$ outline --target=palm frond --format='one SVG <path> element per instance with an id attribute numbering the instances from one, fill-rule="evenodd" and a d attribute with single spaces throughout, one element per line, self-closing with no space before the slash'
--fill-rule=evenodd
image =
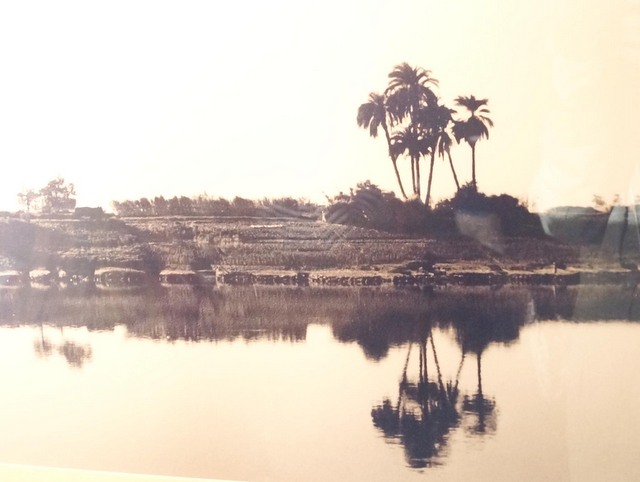
<path id="1" fill-rule="evenodd" d="M 409 115 L 410 109 L 410 96 L 408 91 L 403 89 L 404 90 L 396 90 L 392 92 L 387 96 L 386 103 L 389 114 L 395 123 L 401 122 Z"/>
<path id="2" fill-rule="evenodd" d="M 486 124 L 487 124 L 491 127 L 495 126 L 494 125 L 493 122 L 490 118 L 486 116 L 480 115 L 481 116 L 476 116 L 480 119 Z"/>
<path id="3" fill-rule="evenodd" d="M 459 96 L 455 99 L 456 105 L 462 106 L 469 110 L 472 116 L 474 115 L 477 110 L 488 103 L 488 99 L 477 99 L 472 95 L 468 96 Z"/>
<path id="4" fill-rule="evenodd" d="M 408 126 L 394 134 L 391 138 L 390 152 L 397 157 L 405 153 L 413 158 L 418 158 L 431 152 L 430 138 L 423 132 L 415 129 L 411 126 Z"/>
<path id="5" fill-rule="evenodd" d="M 382 124 L 383 128 L 386 124 L 386 118 L 387 114 L 384 96 L 376 93 L 369 93 L 369 101 L 359 106 L 357 116 L 357 123 L 359 127 L 368 128 L 369 132 L 372 137 L 377 137 L 378 129 Z"/>
<path id="6" fill-rule="evenodd" d="M 409 112 L 417 110 L 422 105 L 432 104 L 437 102 L 437 95 L 431 90 L 430 85 L 438 85 L 438 81 L 431 76 L 431 71 L 416 67 L 415 68 L 406 63 L 403 63 L 396 66 L 389 75 L 389 83 L 385 93 L 388 99 L 393 99 L 396 107 L 395 111 L 397 117 L 402 118 L 406 116 Z"/>

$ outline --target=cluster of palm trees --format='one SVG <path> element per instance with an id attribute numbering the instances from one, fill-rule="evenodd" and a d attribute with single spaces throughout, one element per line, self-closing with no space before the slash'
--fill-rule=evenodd
<path id="1" fill-rule="evenodd" d="M 473 96 L 460 96 L 455 99 L 456 106 L 465 108 L 469 114 L 465 119 L 453 118 L 459 113 L 441 103 L 433 88 L 438 86 L 438 81 L 432 77 L 431 71 L 403 63 L 396 66 L 389 75 L 389 84 L 383 94 L 370 93 L 368 100 L 358 108 L 357 122 L 360 127 L 367 129 L 372 137 L 377 137 L 379 129 L 383 130 L 388 147 L 388 151 L 402 197 L 408 199 L 397 164 L 400 157 L 405 155 L 410 161 L 411 171 L 412 195 L 421 200 L 421 187 L 420 160 L 428 157 L 430 161 L 425 204 L 430 205 L 434 165 L 436 154 L 443 159 L 447 156 L 457 189 L 461 188 L 453 163 L 450 150 L 454 139 L 459 143 L 463 140 L 470 145 L 472 153 L 472 187 L 477 190 L 475 159 L 475 147 L 478 140 L 489 136 L 488 128 L 493 126 L 492 120 L 488 117 L 489 111 L 487 107 L 488 99 L 477 99 Z"/>

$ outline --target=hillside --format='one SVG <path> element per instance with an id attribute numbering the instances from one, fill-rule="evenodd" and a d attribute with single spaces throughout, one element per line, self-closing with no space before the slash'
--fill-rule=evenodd
<path id="1" fill-rule="evenodd" d="M 284 270 L 389 270 L 416 260 L 428 259 L 444 265 L 474 267 L 496 264 L 508 269 L 537 269 L 561 260 L 570 263 L 580 263 L 580 250 L 549 239 L 533 239 L 515 238 L 501 240 L 498 251 L 492 250 L 469 238 L 438 240 L 394 235 L 373 230 L 314 221 L 260 218 L 145 217 L 144 218 L 64 219 L 33 219 L 29 222 L 15 219 L 0 220 L 0 269 L 29 269 L 40 266 L 82 273 L 104 266 L 118 266 L 142 269 L 153 274 L 165 268 L 209 269 L 213 266 L 230 269 L 261 270 L 267 269 Z"/>

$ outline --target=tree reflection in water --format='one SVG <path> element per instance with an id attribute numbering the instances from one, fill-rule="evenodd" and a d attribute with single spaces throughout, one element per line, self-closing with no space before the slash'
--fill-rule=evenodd
<path id="1" fill-rule="evenodd" d="M 446 287 L 428 292 L 371 288 L 353 289 L 268 288 L 196 289 L 185 287 L 123 293 L 77 293 L 72 291 L 0 290 L 0 326 L 33 325 L 41 330 L 32 346 L 37 356 L 51 360 L 55 354 L 63 356 L 72 367 L 83 367 L 92 356 L 91 347 L 63 339 L 53 342 L 45 336 L 43 325 L 58 327 L 83 327 L 89 330 L 111 330 L 118 326 L 126 327 L 127 336 L 147 338 L 170 343 L 180 340 L 194 342 L 241 339 L 297 342 L 305 340 L 309 323 L 329 324 L 336 340 L 345 343 L 356 343 L 371 361 L 383 360 L 392 347 L 409 347 L 405 366 L 400 377 L 397 396 L 387 397 L 371 411 L 375 426 L 391 441 L 403 443 L 410 466 L 424 467 L 440 463 L 453 431 L 481 437 L 496 431 L 497 413 L 495 401 L 483 391 L 482 357 L 491 343 L 509 343 L 517 339 L 521 326 L 534 320 L 567 319 L 582 321 L 621 319 L 640 321 L 637 287 L 597 286 L 524 288 L 507 286 L 499 289 Z M 458 371 L 452 379 L 443 379 L 433 334 L 442 329 L 451 331 L 460 350 Z M 470 393 L 459 393 L 458 384 L 465 360 L 474 359 L 477 384 Z M 458 358 L 446 362 L 458 364 Z"/>
<path id="2" fill-rule="evenodd" d="M 459 414 L 456 406 L 458 397 L 457 379 L 453 384 L 450 380 L 444 385 L 432 333 L 430 328 L 418 345 L 419 353 L 418 359 L 419 369 L 417 381 L 410 381 L 407 375 L 413 342 L 409 347 L 402 375 L 399 384 L 399 395 L 395 407 L 390 399 L 384 399 L 381 405 L 374 407 L 371 413 L 374 425 L 383 431 L 386 437 L 400 441 L 404 448 L 408 464 L 416 469 L 438 464 L 437 457 L 445 447 L 449 431 L 458 424 Z M 436 382 L 429 379 L 428 347 L 430 343 L 432 353 L 432 357 L 436 370 Z"/>
<path id="3" fill-rule="evenodd" d="M 71 341 L 65 340 L 62 344 L 58 346 L 58 351 L 66 360 L 70 366 L 79 368 L 82 367 L 85 362 L 91 359 L 92 353 L 90 346 L 86 345 L 81 345 Z"/>
<path id="4" fill-rule="evenodd" d="M 465 413 L 471 414 L 476 416 L 476 420 L 465 426 L 465 429 L 468 433 L 481 435 L 486 433 L 495 432 L 496 429 L 495 400 L 485 398 L 482 389 L 481 358 L 482 353 L 476 353 L 477 365 L 477 389 L 476 393 L 470 396 L 465 394 L 462 404 L 463 409 Z"/>
<path id="5" fill-rule="evenodd" d="M 426 318 L 414 324 L 418 331 L 418 377 L 416 381 L 408 380 L 407 373 L 414 341 L 410 342 L 404 368 L 399 383 L 399 395 L 396 405 L 388 397 L 371 411 L 374 425 L 381 430 L 390 441 L 398 441 L 403 445 L 408 464 L 416 469 L 440 464 L 452 430 L 462 426 L 466 434 L 483 436 L 496 430 L 496 416 L 495 401 L 485 396 L 482 384 L 482 356 L 489 343 L 510 343 L 518 338 L 520 327 L 529 320 L 532 301 L 529 296 L 515 296 L 511 293 L 494 292 L 479 294 L 469 293 L 454 304 L 445 296 L 447 303 L 439 303 L 436 299 L 432 300 L 430 319 L 437 319 L 440 327 L 453 327 L 461 355 L 455 379 L 444 381 L 442 375 L 430 321 Z M 459 378 L 468 354 L 475 354 L 476 362 L 477 387 L 474 394 L 465 394 L 459 401 Z M 431 373 L 430 363 L 435 367 L 435 374 Z"/>
<path id="6" fill-rule="evenodd" d="M 52 353 L 54 347 L 52 343 L 44 334 L 44 325 L 40 322 L 40 336 L 34 340 L 34 350 L 38 356 L 44 358 L 49 357 Z"/>
<path id="7" fill-rule="evenodd" d="M 62 343 L 56 345 L 47 338 L 44 334 L 44 324 L 40 322 L 40 336 L 34 340 L 33 346 L 36 355 L 42 358 L 49 358 L 54 352 L 54 348 L 62 356 L 66 359 L 67 363 L 72 367 L 81 368 L 85 363 L 91 359 L 92 353 L 92 348 L 88 345 L 83 345 L 63 338 Z M 64 332 L 62 327 L 60 327 L 61 334 L 64 338 Z"/>

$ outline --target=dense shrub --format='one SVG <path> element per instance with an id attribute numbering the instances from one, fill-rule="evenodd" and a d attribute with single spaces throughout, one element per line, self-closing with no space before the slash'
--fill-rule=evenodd
<path id="1" fill-rule="evenodd" d="M 537 215 L 533 214 L 514 197 L 504 194 L 496 196 L 490 196 L 477 192 L 471 185 L 463 186 L 453 198 L 442 201 L 432 210 L 416 199 L 407 201 L 400 200 L 392 193 L 383 191 L 377 186 L 367 181 L 359 184 L 347 194 L 342 193 L 331 199 L 326 214 L 327 221 L 340 224 L 345 224 L 403 234 L 420 234 L 434 236 L 455 236 L 461 234 L 467 234 L 461 225 L 462 221 L 474 220 L 478 223 L 490 224 L 497 235 L 516 236 L 542 236 L 543 232 Z"/>
<path id="2" fill-rule="evenodd" d="M 472 185 L 468 184 L 460 189 L 453 198 L 439 202 L 433 212 L 434 222 L 448 224 L 446 228 L 451 228 L 450 224 L 455 224 L 456 216 L 470 216 L 477 219 L 494 220 L 499 226 L 501 234 L 507 236 L 543 236 L 543 231 L 539 218 L 536 214 L 530 213 L 526 207 L 516 198 L 506 194 L 488 196 L 475 190 Z"/>

